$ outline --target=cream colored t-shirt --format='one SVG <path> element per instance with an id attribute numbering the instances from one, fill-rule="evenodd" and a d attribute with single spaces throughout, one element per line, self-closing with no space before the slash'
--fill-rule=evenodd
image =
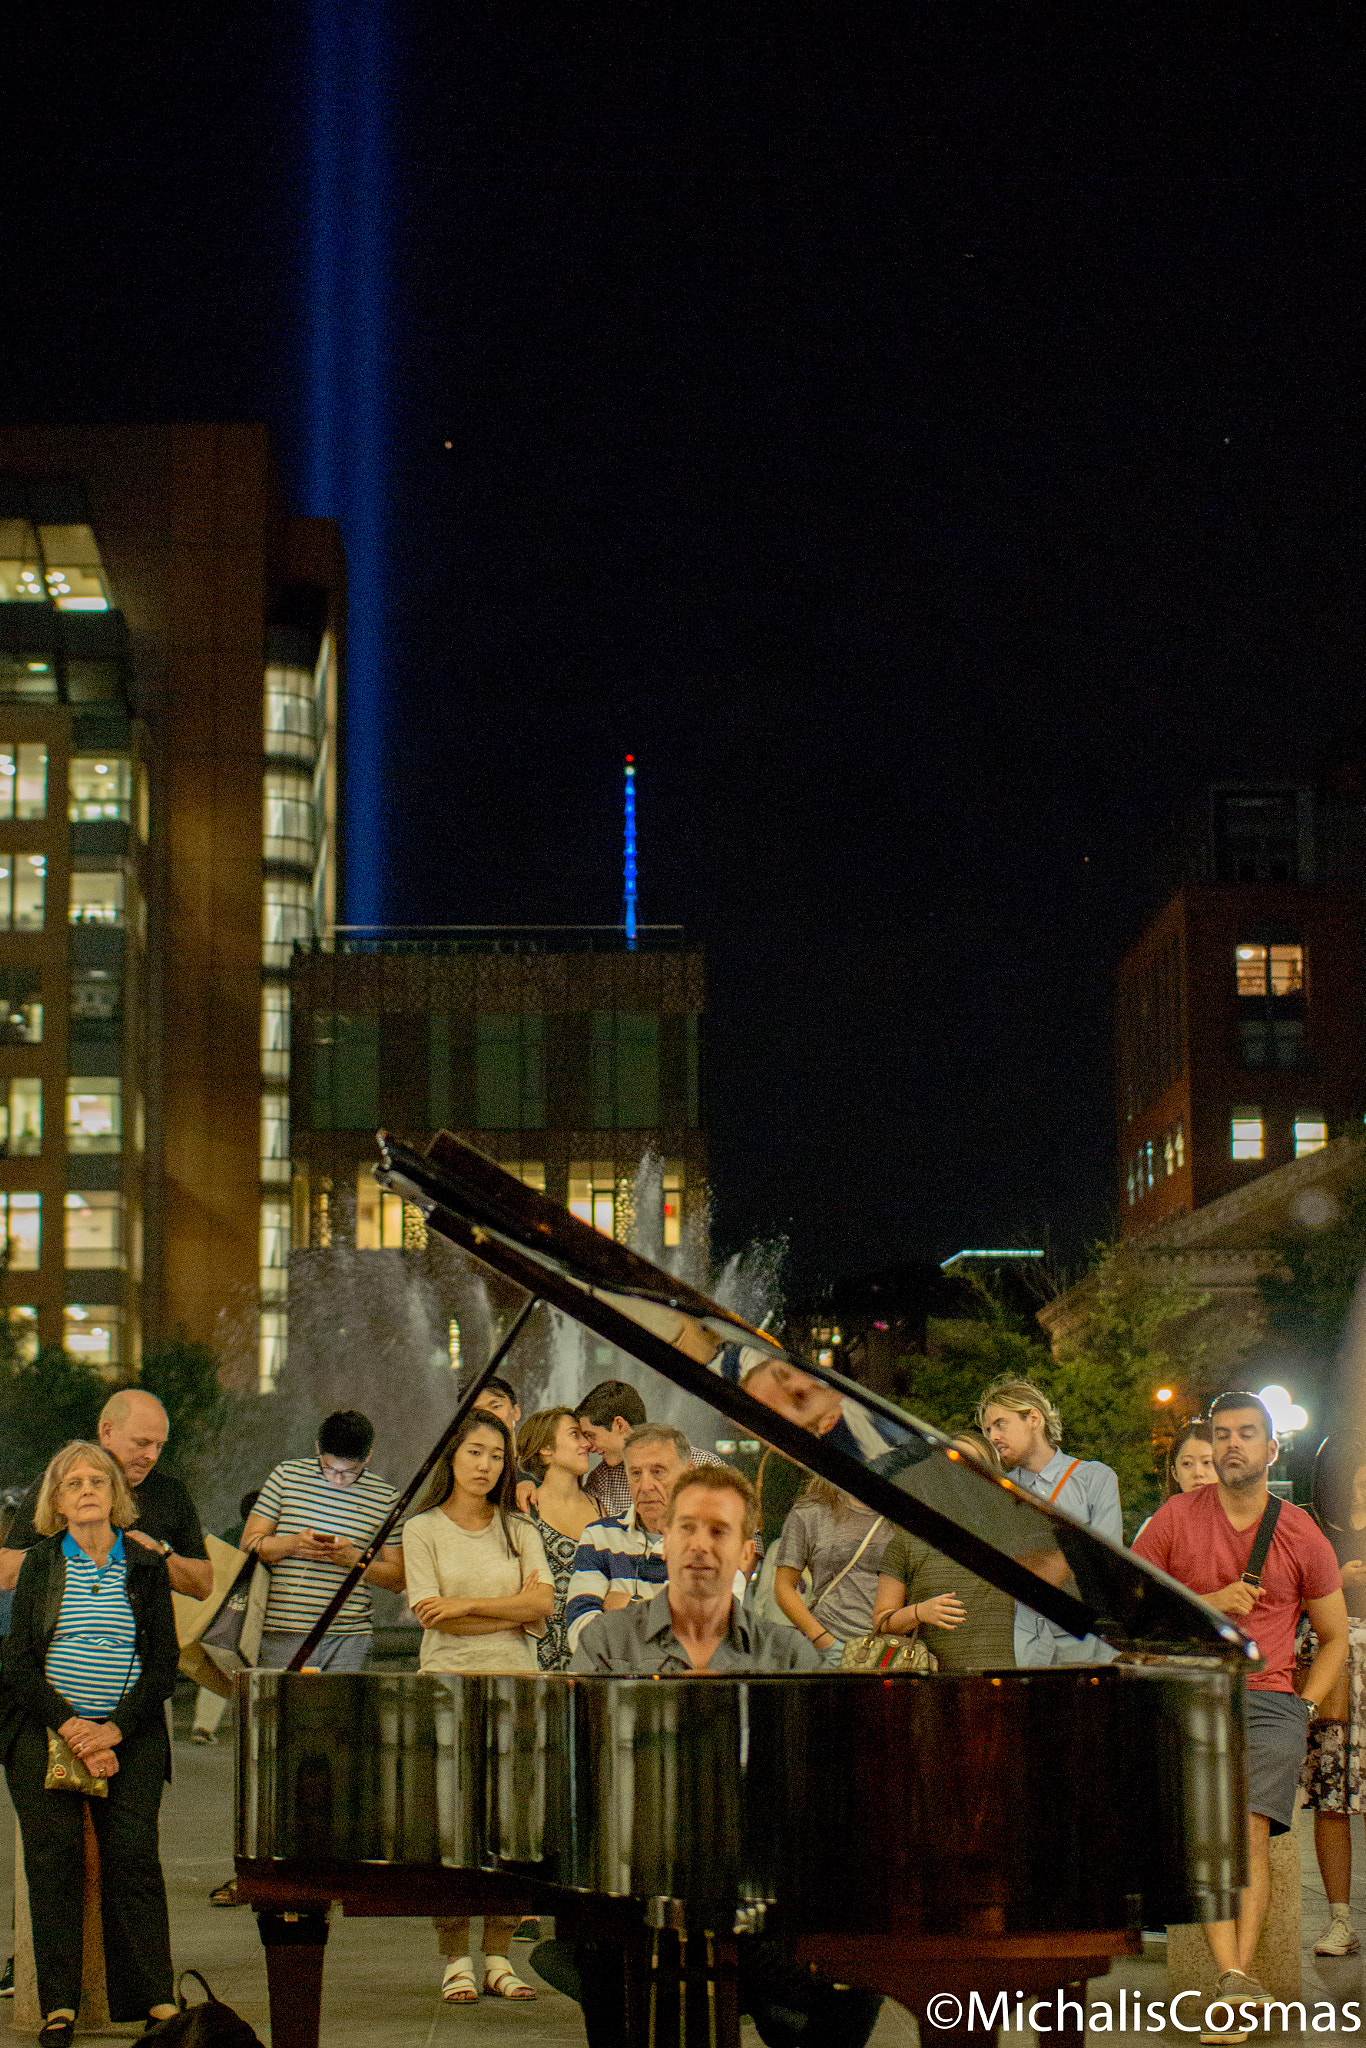
<path id="1" fill-rule="evenodd" d="M 438 1507 L 409 1520 L 402 1534 L 407 1595 L 411 1604 L 432 1597 L 509 1597 L 518 1593 L 533 1570 L 539 1572 L 541 1585 L 554 1588 L 540 1536 L 529 1521 L 519 1515 L 509 1518 L 518 1554 L 510 1556 L 497 1513 L 485 1531 L 476 1534 L 459 1527 Z M 538 1670 L 533 1634 L 520 1627 L 494 1633 L 458 1637 L 432 1628 L 422 1631 L 420 1669 L 480 1673 L 534 1673 Z"/>

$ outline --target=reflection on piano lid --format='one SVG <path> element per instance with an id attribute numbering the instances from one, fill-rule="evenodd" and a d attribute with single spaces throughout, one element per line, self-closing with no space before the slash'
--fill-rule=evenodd
<path id="1" fill-rule="evenodd" d="M 595 1230 L 449 1133 L 439 1133 L 424 1155 L 381 1132 L 376 1178 L 421 1208 L 430 1228 L 740 1425 L 1079 1637 L 1093 1632 L 1118 1648 L 1226 1656 L 1245 1666 L 1256 1653 L 1237 1628 L 1170 1578 L 956 1450 L 941 1432 L 829 1369 L 790 1358 L 775 1341 L 696 1289 Z M 794 1419 L 813 1399 L 829 1413 L 840 1403 L 835 1427 L 817 1435 Z M 760 1402 L 739 1381 L 757 1369 L 766 1399 Z M 1072 1575 L 1066 1591 L 1051 1581 L 1060 1574 L 1059 1551 Z"/>

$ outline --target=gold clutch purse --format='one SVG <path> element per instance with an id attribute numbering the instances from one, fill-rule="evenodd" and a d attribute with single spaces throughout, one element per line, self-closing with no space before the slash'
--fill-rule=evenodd
<path id="1" fill-rule="evenodd" d="M 108 1784 L 106 1778 L 94 1776 L 73 1752 L 66 1740 L 50 1728 L 47 1732 L 48 1762 L 44 1789 L 69 1791 L 87 1796 L 108 1798 Z"/>

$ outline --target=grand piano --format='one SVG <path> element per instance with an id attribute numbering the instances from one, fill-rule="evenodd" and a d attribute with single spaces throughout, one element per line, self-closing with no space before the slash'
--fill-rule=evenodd
<path id="1" fill-rule="evenodd" d="M 236 1838 L 238 1892 L 256 1911 L 265 1948 L 274 2048 L 316 2048 L 328 1915 L 541 1913 L 600 1958 L 590 2016 L 595 2048 L 736 2048 L 740 1958 L 768 1940 L 819 1978 L 887 1993 L 921 2015 L 935 1993 L 960 2001 L 936 2033 L 989 2038 L 1017 2000 L 1068 1991 L 1049 2028 L 1079 2044 L 1086 1983 L 1139 1949 L 1142 1926 L 1234 1917 L 1246 1870 L 1242 1679 L 1254 1651 L 1237 1629 L 1168 1578 L 960 1454 L 940 1433 L 833 1373 L 795 1359 L 708 1297 L 583 1224 L 446 1133 L 422 1153 L 381 1135 L 377 1178 L 420 1207 L 431 1228 L 522 1291 L 523 1310 L 457 1405 L 457 1420 L 510 1349 L 535 1302 L 548 1303 L 770 1444 L 1081 1637 L 1098 1635 L 1115 1659 L 1041 1671 L 627 1679 L 250 1672 L 238 1679 Z M 816 1435 L 793 1418 L 813 1387 L 836 1425 Z M 770 1361 L 753 1379 L 777 1405 L 761 1404 L 739 1381 Z"/>

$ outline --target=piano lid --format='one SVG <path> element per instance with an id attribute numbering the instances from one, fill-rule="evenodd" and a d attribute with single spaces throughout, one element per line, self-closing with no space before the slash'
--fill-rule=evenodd
<path id="1" fill-rule="evenodd" d="M 1167 1576 L 958 1450 L 943 1433 L 829 1369 L 792 1359 L 775 1340 L 694 1288 L 581 1221 L 450 1133 L 440 1132 L 424 1154 L 380 1132 L 377 1179 L 418 1206 L 436 1232 L 777 1448 L 1078 1637 L 1094 1633 L 1117 1648 L 1225 1655 L 1246 1663 L 1256 1652 L 1236 1627 Z"/>

